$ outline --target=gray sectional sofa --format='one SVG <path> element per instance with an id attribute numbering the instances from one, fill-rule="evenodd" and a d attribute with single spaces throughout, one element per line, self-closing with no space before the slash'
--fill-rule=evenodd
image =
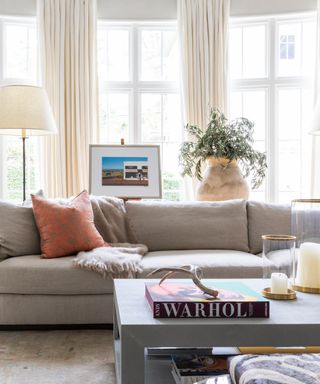
<path id="1" fill-rule="evenodd" d="M 203 202 L 195 203 L 176 203 L 152 201 L 128 201 L 125 207 L 128 224 L 139 242 L 147 245 L 150 251 L 142 259 L 143 272 L 135 277 L 142 278 L 155 268 L 196 264 L 203 268 L 205 278 L 254 278 L 262 276 L 262 260 L 260 254 L 262 250 L 261 235 L 270 233 L 279 234 L 290 234 L 290 206 L 267 204 L 251 201 L 235 200 L 226 202 L 212 203 Z M 95 324 L 112 323 L 113 299 L 113 280 L 104 279 L 97 273 L 75 268 L 72 261 L 74 256 L 52 259 L 41 259 L 39 237 L 33 217 L 32 208 L 0 203 L 0 325 Z"/>

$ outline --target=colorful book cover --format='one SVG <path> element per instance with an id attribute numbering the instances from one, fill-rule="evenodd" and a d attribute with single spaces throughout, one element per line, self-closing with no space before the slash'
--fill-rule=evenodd
<path id="1" fill-rule="evenodd" d="M 204 293 L 191 281 L 180 280 L 180 283 L 167 281 L 160 285 L 156 283 L 145 283 L 145 295 L 153 312 L 154 318 L 248 318 L 252 317 L 269 318 L 269 301 L 243 283 L 241 282 L 230 282 L 211 280 L 204 281 L 204 284 L 219 291 L 218 299 L 213 299 Z"/>
<path id="2" fill-rule="evenodd" d="M 187 382 L 195 382 L 203 379 L 207 377 L 219 376 L 223 376 L 228 374 L 228 355 L 212 356 L 214 355 L 198 355 L 189 354 L 185 355 L 172 355 L 172 370 L 175 374 L 178 379 L 178 381 L 182 383 Z"/>

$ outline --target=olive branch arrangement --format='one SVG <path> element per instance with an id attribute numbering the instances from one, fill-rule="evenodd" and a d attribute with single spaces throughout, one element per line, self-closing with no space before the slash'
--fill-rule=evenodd
<path id="1" fill-rule="evenodd" d="M 208 157 L 223 158 L 228 159 L 229 163 L 233 160 L 237 160 L 244 177 L 252 176 L 251 182 L 253 189 L 257 189 L 261 184 L 266 174 L 267 167 L 266 154 L 253 148 L 254 138 L 253 140 L 254 123 L 243 117 L 231 120 L 228 120 L 224 114 L 218 109 L 211 108 L 210 113 L 210 120 L 205 131 L 195 125 L 186 124 L 186 130 L 190 139 L 182 143 L 180 150 L 179 162 L 183 169 L 183 176 L 187 175 L 202 180 L 202 165 Z"/>

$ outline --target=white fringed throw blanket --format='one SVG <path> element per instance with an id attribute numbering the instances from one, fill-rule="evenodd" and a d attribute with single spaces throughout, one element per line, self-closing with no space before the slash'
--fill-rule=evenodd
<path id="1" fill-rule="evenodd" d="M 74 265 L 79 268 L 82 268 L 100 273 L 106 278 L 130 278 L 135 277 L 136 272 L 141 272 L 141 268 L 140 263 L 142 258 L 148 251 L 147 247 L 142 244 L 137 244 L 137 240 L 126 219 L 125 209 L 123 200 L 111 197 L 92 197 L 91 202 L 94 214 L 94 222 L 97 229 L 103 238 L 110 246 L 106 247 L 100 247 L 87 252 L 79 252 L 74 260 Z"/>
<path id="2" fill-rule="evenodd" d="M 142 271 L 140 264 L 142 258 L 148 251 L 147 246 L 140 244 L 118 243 L 114 243 L 107 247 L 100 247 L 87 252 L 79 252 L 74 262 L 77 267 L 82 268 L 100 273 L 105 277 L 118 278 L 134 278 L 135 274 Z"/>

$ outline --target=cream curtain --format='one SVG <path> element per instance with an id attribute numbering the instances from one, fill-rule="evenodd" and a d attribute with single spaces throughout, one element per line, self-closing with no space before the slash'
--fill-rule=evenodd
<path id="1" fill-rule="evenodd" d="M 184 123 L 196 124 L 204 129 L 208 122 L 208 114 L 210 107 L 215 107 L 226 113 L 228 112 L 228 29 L 230 5 L 230 0 L 178 0 L 178 20 L 180 40 L 181 56 L 182 80 Z M 192 200 L 195 188 L 195 181 L 191 183 L 187 183 L 187 198 Z"/>
<path id="2" fill-rule="evenodd" d="M 311 194 L 313 198 L 320 198 L 320 136 L 314 135 L 312 139 L 312 149 L 311 184 Z M 317 99 L 320 103 L 320 0 L 317 0 L 317 25 L 316 48 L 316 62 L 315 85 L 315 101 L 314 105 L 317 106 Z M 319 129 L 320 127 L 320 120 L 319 122 Z"/>
<path id="3" fill-rule="evenodd" d="M 44 186 L 45 194 L 50 197 L 64 197 L 78 194 L 83 188 L 88 188 L 89 158 L 89 144 L 98 141 L 97 94 L 96 50 L 96 0 L 38 0 L 38 20 L 40 44 L 40 51 L 43 85 L 47 90 L 59 131 L 59 135 L 45 138 L 43 154 L 44 162 Z"/>

